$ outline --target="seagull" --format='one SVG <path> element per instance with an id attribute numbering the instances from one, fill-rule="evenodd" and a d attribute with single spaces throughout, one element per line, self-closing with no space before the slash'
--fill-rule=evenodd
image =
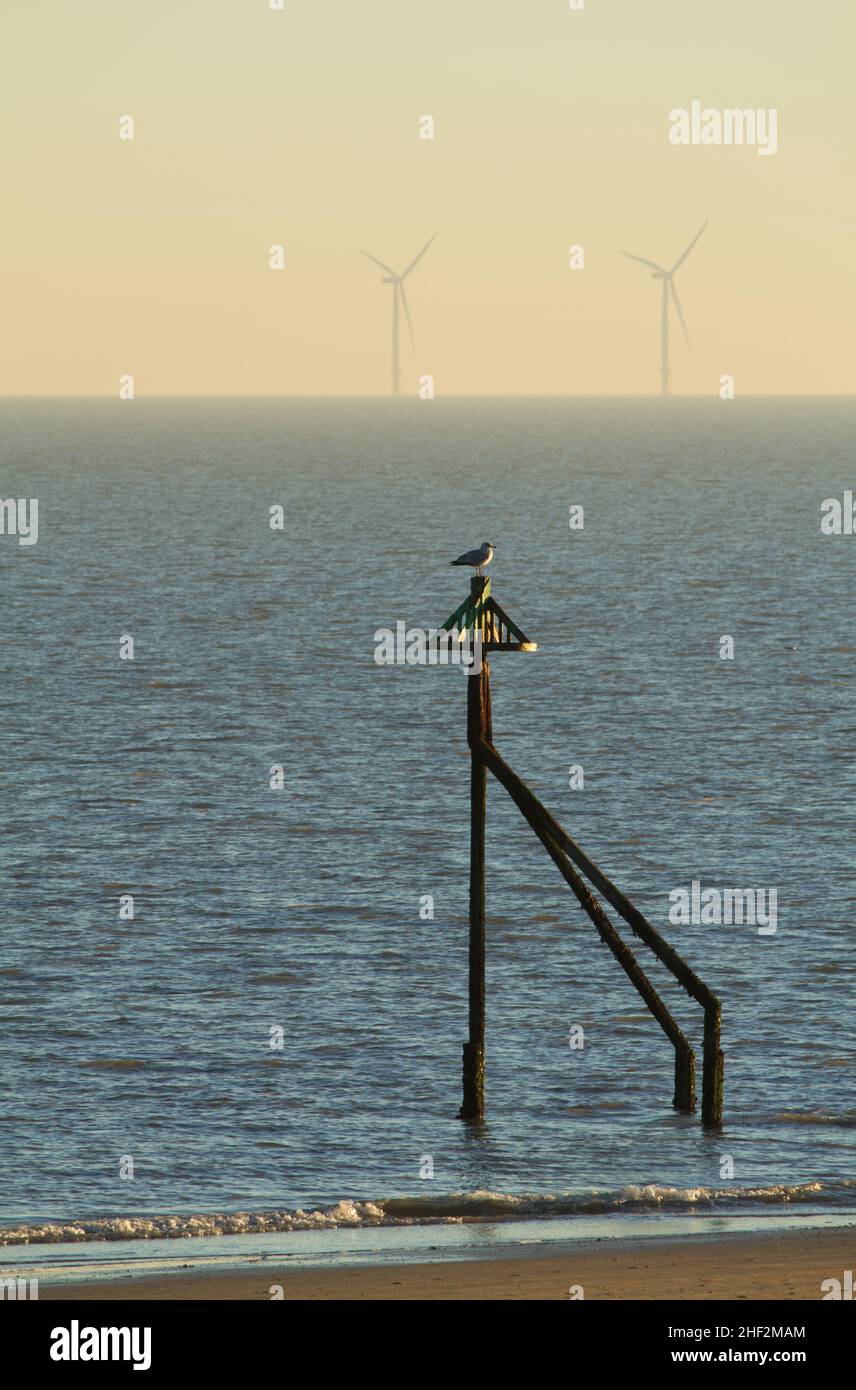
<path id="1" fill-rule="evenodd" d="M 495 548 L 492 543 L 483 542 L 480 548 L 465 552 L 449 564 L 459 566 L 474 566 L 477 574 L 482 575 L 484 566 L 491 562 Z"/>

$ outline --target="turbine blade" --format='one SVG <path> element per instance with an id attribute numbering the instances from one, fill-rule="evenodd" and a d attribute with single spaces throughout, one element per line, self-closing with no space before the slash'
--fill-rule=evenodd
<path id="1" fill-rule="evenodd" d="M 686 324 L 674 282 L 670 274 L 668 281 L 672 295 L 688 348 L 692 348 Z"/>
<path id="2" fill-rule="evenodd" d="M 414 268 L 425 253 L 437 235 L 435 232 L 432 236 L 408 267 L 402 273 L 401 277 L 402 281 Z"/>
<path id="3" fill-rule="evenodd" d="M 415 338 L 412 324 L 405 290 L 403 282 L 399 281 L 395 288 L 400 292 L 401 300 L 410 335 L 412 347 L 415 348 Z"/>
<path id="4" fill-rule="evenodd" d="M 629 258 L 641 263 L 658 272 L 664 274 L 666 274 L 665 268 L 644 258 L 622 251 L 621 254 L 623 254 Z"/>
<path id="5" fill-rule="evenodd" d="M 360 253 L 367 257 L 368 259 L 394 277 L 396 273 L 387 265 L 374 256 L 360 248 Z"/>
<path id="6" fill-rule="evenodd" d="M 706 221 L 677 262 L 673 266 L 670 273 L 673 274 L 686 259 L 697 242 L 708 224 L 707 219 Z"/>

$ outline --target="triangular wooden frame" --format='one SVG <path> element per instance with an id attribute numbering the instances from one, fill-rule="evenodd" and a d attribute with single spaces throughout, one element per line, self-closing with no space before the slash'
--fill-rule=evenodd
<path id="1" fill-rule="evenodd" d="M 537 643 L 531 642 L 490 593 L 490 581 L 486 580 L 482 593 L 474 600 L 472 595 L 468 596 L 442 626 L 442 631 L 450 631 L 457 626 L 461 641 L 465 641 L 468 629 L 479 629 L 482 635 L 482 651 L 537 651 Z"/>

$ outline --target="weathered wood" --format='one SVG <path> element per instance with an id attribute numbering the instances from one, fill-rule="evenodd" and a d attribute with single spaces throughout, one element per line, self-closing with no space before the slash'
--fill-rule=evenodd
<path id="1" fill-rule="evenodd" d="M 478 755 L 510 794 L 534 828 L 540 827 L 582 871 L 626 921 L 636 935 L 648 945 L 693 998 L 704 1007 L 705 1019 L 703 1055 L 702 1120 L 705 1126 L 718 1127 L 722 1121 L 724 1058 L 719 1046 L 721 1003 L 673 948 L 659 934 L 625 896 L 588 857 L 505 762 L 489 740 L 478 748 Z"/>
<path id="2" fill-rule="evenodd" d="M 706 1004 L 715 997 L 679 955 L 576 843 L 503 759 L 492 744 L 482 754 L 487 766 L 515 799 L 519 797 L 528 805 L 536 819 L 556 841 L 567 855 L 615 908 L 633 930 L 678 977 L 686 990 L 702 1004 Z"/>
<path id="3" fill-rule="evenodd" d="M 490 580 L 485 576 L 476 576 L 471 582 L 471 593 L 442 625 L 441 632 L 456 629 L 463 633 L 475 628 L 481 630 L 484 651 L 537 651 L 537 643 L 530 641 L 521 630 L 490 595 Z M 478 589 L 472 587 L 477 581 L 484 586 Z"/>
<path id="4" fill-rule="evenodd" d="M 505 642 L 485 641 L 483 650 L 488 652 L 507 651 L 533 651 L 537 650 L 537 644 L 533 643 L 529 643 L 523 644 L 515 642 Z"/>
<path id="5" fill-rule="evenodd" d="M 702 1114 L 703 1125 L 713 1128 L 721 1126 L 722 1122 L 724 1098 L 724 1056 L 720 1047 L 721 1010 L 719 1001 L 715 999 L 712 1006 L 705 1010 L 703 1053 Z"/>
<path id="6" fill-rule="evenodd" d="M 470 594 L 442 627 L 447 631 L 460 628 L 462 641 L 478 632 L 482 639 L 482 667 L 478 675 L 468 676 L 468 739 L 471 755 L 471 844 L 469 914 L 469 1039 L 463 1046 L 463 1091 L 462 1118 L 481 1120 L 484 1115 L 485 1013 L 485 838 L 487 771 L 491 771 L 510 794 L 613 953 L 675 1048 L 674 1106 L 689 1111 L 695 1105 L 695 1053 L 674 1018 L 597 899 L 572 865 L 581 871 L 704 1010 L 702 1120 L 707 1127 L 721 1127 L 723 1110 L 724 1058 L 720 1047 L 721 1003 L 681 957 L 583 851 L 499 755 L 492 742 L 489 674 L 486 651 L 531 650 L 537 649 L 490 595 L 490 580 L 480 574 L 471 580 Z"/>
<path id="7" fill-rule="evenodd" d="M 695 1108 L 695 1054 L 689 1042 L 630 949 L 610 921 L 600 904 L 576 872 L 558 845 L 531 813 L 517 802 L 525 817 L 597 929 L 600 936 L 619 963 L 675 1049 L 675 1079 L 673 1102 L 675 1108 L 688 1113 Z M 475 751 L 481 756 L 481 744 Z"/>
<path id="8" fill-rule="evenodd" d="M 532 651 L 537 650 L 537 643 L 531 642 L 517 625 L 492 596 L 488 596 L 484 608 L 486 615 L 486 624 L 489 620 L 491 635 L 489 641 L 491 650 L 519 650 Z M 500 630 L 500 635 L 496 636 L 497 626 Z M 503 635 L 502 628 L 507 629 Z M 511 637 L 517 639 L 512 642 Z"/>
<path id="9" fill-rule="evenodd" d="M 485 840 L 487 773 L 482 761 L 471 752 L 471 832 L 469 900 L 469 1037 L 463 1048 L 463 1101 L 459 1117 L 470 1120 L 481 1120 L 484 1116 L 485 977 L 486 935 L 485 916 Z M 467 676 L 467 738 L 471 748 L 492 736 L 489 668 L 486 660 L 482 658 L 480 673 Z M 471 579 L 471 601 L 476 603 L 489 582 L 481 576 Z"/>
<path id="10" fill-rule="evenodd" d="M 471 593 L 459 606 L 455 611 L 443 624 L 441 630 L 450 631 L 457 626 L 461 619 L 466 619 L 463 627 L 471 627 L 474 616 L 474 608 L 486 602 L 490 594 L 490 579 L 484 576 L 480 577 L 476 576 L 471 581 Z M 473 586 L 477 578 L 483 584 L 483 588 L 477 590 Z"/>
<path id="11" fill-rule="evenodd" d="M 675 1049 L 675 1062 L 673 1107 L 689 1114 L 695 1108 L 695 1053 L 689 1042 L 630 949 L 610 921 L 600 904 L 571 866 L 557 845 L 541 828 L 530 821 L 534 830 L 597 929 L 601 938 L 609 948 L 644 1001 Z"/>

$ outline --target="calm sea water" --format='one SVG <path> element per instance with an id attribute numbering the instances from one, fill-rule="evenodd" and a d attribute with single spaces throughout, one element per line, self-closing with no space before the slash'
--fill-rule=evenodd
<path id="1" fill-rule="evenodd" d="M 820 535 L 820 502 L 855 485 L 853 401 L 389 400 L 82 401 L 2 400 L 0 495 L 40 499 L 38 544 L 0 535 L 2 684 L 0 1054 L 3 1224 L 323 1207 L 401 1197 L 452 1213 L 475 1191 L 485 1212 L 669 1208 L 796 1202 L 806 1211 L 856 1210 L 854 775 L 854 537 Z M 474 1129 L 456 1119 L 466 1021 L 468 806 L 465 679 L 457 670 L 381 669 L 372 660 L 377 627 L 442 622 L 467 592 L 467 575 L 445 561 L 486 538 L 497 542 L 492 591 L 540 649 L 492 658 L 494 741 L 513 767 L 723 999 L 727 1125 L 719 1136 L 671 1110 L 672 1050 L 501 787 L 490 785 L 488 816 L 488 1122 Z M 776 935 L 743 926 L 670 926 L 668 893 L 697 879 L 705 886 L 778 889 Z M 639 945 L 645 967 L 699 1045 L 700 1011 Z M 119 920 L 120 894 L 134 894 L 135 920 Z M 570 505 L 585 506 L 585 530 L 569 530 Z M 569 765 L 584 766 L 585 789 L 568 788 Z M 123 633 L 135 639 L 134 662 L 118 659 Z M 272 504 L 286 509 L 282 533 L 267 525 Z M 721 635 L 734 636 L 735 660 L 719 659 Z M 271 765 L 284 766 L 285 789 L 269 790 Z M 572 1024 L 585 1028 L 584 1051 L 568 1047 Z M 420 919 L 420 899 L 431 894 L 435 919 Z M 133 1157 L 134 1181 L 118 1177 L 124 1155 Z"/>

